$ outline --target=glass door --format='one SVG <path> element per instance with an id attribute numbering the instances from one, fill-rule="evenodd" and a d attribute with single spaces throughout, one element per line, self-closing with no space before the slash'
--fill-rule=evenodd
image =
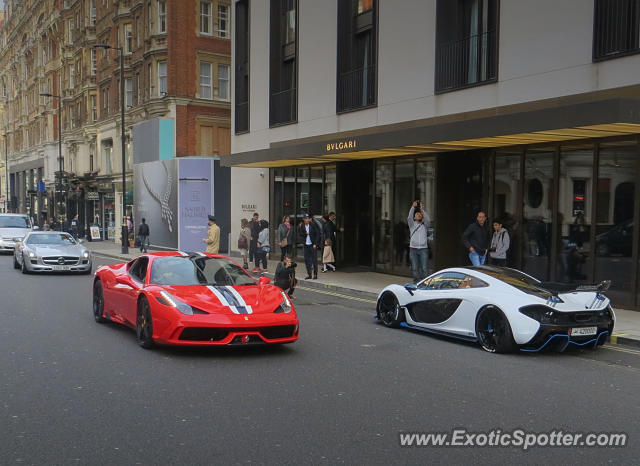
<path id="1" fill-rule="evenodd" d="M 374 230 L 375 238 L 375 260 L 374 265 L 376 269 L 381 272 L 390 273 L 392 269 L 392 256 L 393 252 L 392 243 L 393 238 L 392 205 L 393 187 L 392 182 L 393 166 L 393 162 L 382 162 L 378 161 L 376 165 L 376 170 L 375 213 L 376 217 Z"/>

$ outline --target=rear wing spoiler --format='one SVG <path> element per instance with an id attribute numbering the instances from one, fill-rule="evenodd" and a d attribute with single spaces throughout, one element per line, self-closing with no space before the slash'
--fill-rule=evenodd
<path id="1" fill-rule="evenodd" d="M 611 280 L 604 280 L 598 284 L 592 285 L 580 285 L 575 288 L 576 291 L 585 291 L 602 292 L 606 291 L 610 288 L 611 284 Z"/>

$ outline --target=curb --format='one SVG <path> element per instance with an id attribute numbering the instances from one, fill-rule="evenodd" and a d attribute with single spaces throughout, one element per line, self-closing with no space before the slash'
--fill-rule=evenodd
<path id="1" fill-rule="evenodd" d="M 624 336 L 612 335 L 610 338 L 610 343 L 616 345 L 623 345 L 627 346 L 640 347 L 640 340 L 638 339 L 631 338 Z"/>

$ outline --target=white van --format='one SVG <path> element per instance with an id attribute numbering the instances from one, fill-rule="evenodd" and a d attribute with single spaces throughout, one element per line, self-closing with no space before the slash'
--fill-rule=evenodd
<path id="1" fill-rule="evenodd" d="M 24 214 L 6 214 L 2 213 L 0 216 L 0 252 L 6 251 L 13 252 L 17 241 L 21 241 L 26 234 L 34 229 L 35 229 L 29 216 Z"/>

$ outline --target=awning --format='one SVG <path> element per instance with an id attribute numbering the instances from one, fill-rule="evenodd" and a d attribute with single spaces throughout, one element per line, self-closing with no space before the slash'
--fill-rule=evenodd
<path id="1" fill-rule="evenodd" d="M 275 167 L 399 156 L 532 144 L 553 143 L 597 138 L 640 134 L 640 99 L 619 98 L 566 105 L 551 105 L 546 107 L 510 113 L 501 109 L 495 109 L 495 115 L 475 117 L 472 113 L 431 119 L 421 122 L 408 122 L 400 124 L 327 135 L 308 141 L 296 141 L 280 142 L 267 149 L 238 153 L 220 158 L 222 166 Z"/>

